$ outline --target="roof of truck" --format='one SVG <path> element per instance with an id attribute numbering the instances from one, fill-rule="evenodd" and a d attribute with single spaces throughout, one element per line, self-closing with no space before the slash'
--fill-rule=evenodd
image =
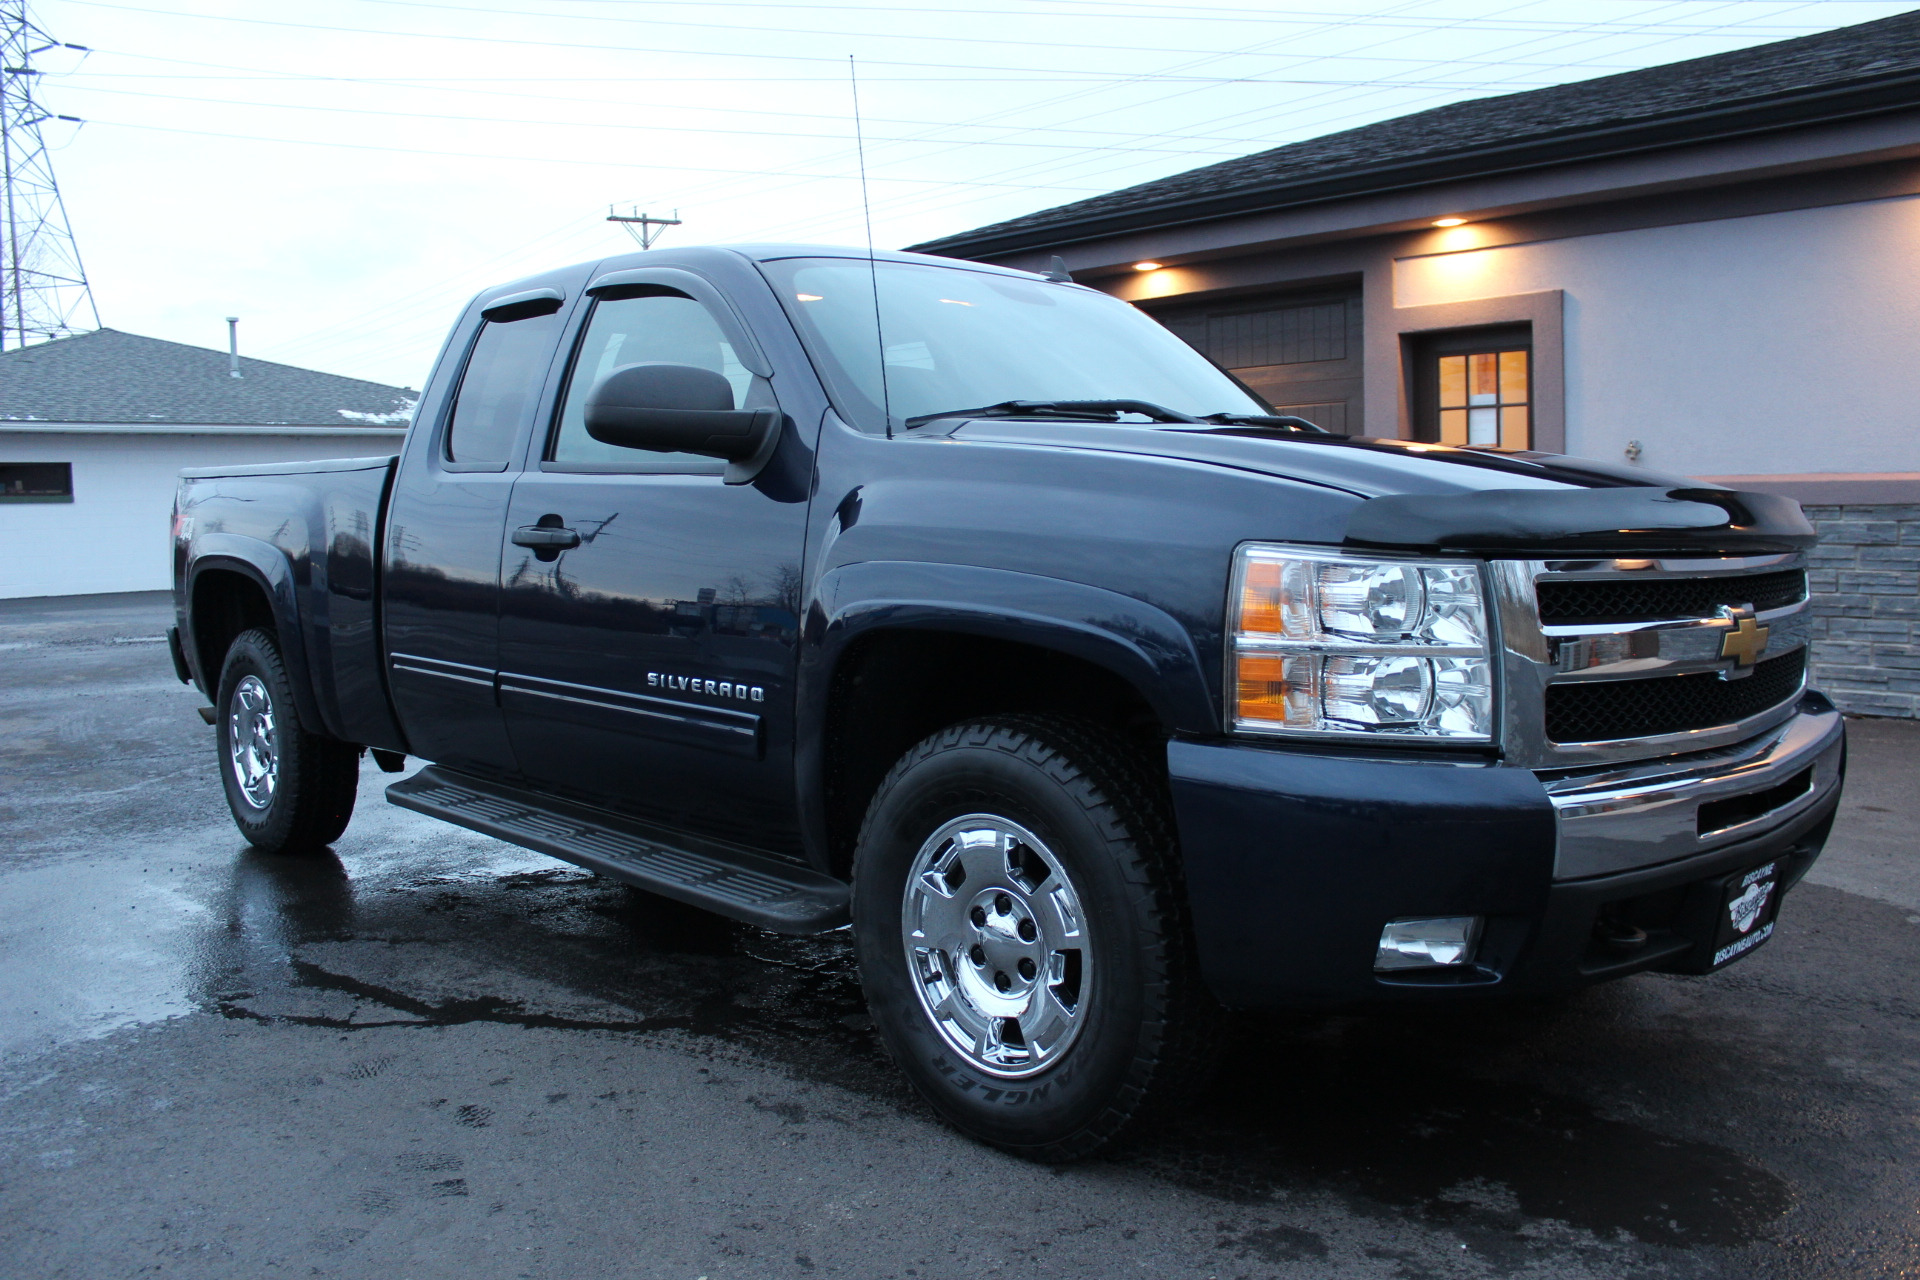
<path id="1" fill-rule="evenodd" d="M 245 357 L 240 358 L 242 378 L 230 377 L 228 353 L 105 328 L 0 353 L 0 422 L 151 423 L 329 426 L 390 426 L 406 424 L 419 394 L 413 390 Z"/>

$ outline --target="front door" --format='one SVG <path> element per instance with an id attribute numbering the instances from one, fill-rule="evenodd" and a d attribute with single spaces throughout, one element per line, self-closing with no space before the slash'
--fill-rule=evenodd
<path id="1" fill-rule="evenodd" d="M 393 700 L 413 755 L 493 777 L 514 775 L 516 765 L 495 693 L 500 555 L 509 499 L 516 474 L 510 465 L 524 450 L 563 327 L 563 293 L 556 287 L 513 296 L 503 306 L 486 308 L 477 326 L 462 325 L 465 350 L 451 391 L 431 387 L 398 474 L 389 510 L 383 592 L 384 630 Z"/>
<path id="2" fill-rule="evenodd" d="M 507 527 L 568 529 L 578 544 L 557 548 L 508 546 L 502 569 L 501 696 L 509 733 L 524 776 L 543 790 L 786 854 L 798 851 L 792 772 L 794 677 L 806 503 L 723 481 L 719 460 L 612 447 L 592 440 L 584 430 L 582 403 L 594 383 L 616 368 L 649 360 L 698 365 L 727 375 L 741 408 L 775 404 L 769 381 L 743 366 L 727 329 L 706 302 L 657 284 L 602 291 L 583 326 L 547 447 L 514 487 Z"/>

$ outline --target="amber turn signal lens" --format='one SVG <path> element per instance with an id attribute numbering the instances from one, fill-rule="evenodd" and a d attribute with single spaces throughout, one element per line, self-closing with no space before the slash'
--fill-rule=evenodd
<path id="1" fill-rule="evenodd" d="M 1238 628 L 1243 632 L 1283 634 L 1286 629 L 1282 611 L 1285 565 L 1274 561 L 1250 559 L 1246 566 L 1243 580 Z"/>
<path id="2" fill-rule="evenodd" d="M 1279 656 L 1240 654 L 1237 663 L 1237 715 L 1240 719 L 1284 723 L 1287 718 L 1286 658 Z"/>

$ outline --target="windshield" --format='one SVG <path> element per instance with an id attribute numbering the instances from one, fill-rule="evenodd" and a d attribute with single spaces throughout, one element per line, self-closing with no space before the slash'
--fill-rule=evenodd
<path id="1" fill-rule="evenodd" d="M 1271 411 L 1177 337 L 1131 305 L 1089 289 L 966 269 L 880 261 L 872 267 L 858 259 L 790 259 L 763 263 L 840 409 L 867 430 L 879 430 L 882 423 L 881 345 L 885 351 L 885 403 L 895 429 L 915 418 L 1012 401 L 1138 400 L 1199 417 L 1210 413 L 1263 414 Z M 878 292 L 881 322 L 876 333 L 874 299 Z"/>

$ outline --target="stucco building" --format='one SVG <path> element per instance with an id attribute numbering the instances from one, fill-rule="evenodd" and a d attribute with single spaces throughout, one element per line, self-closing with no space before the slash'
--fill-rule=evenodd
<path id="1" fill-rule="evenodd" d="M 1826 535 L 1813 583 L 1825 638 L 1816 651 L 1816 678 L 1855 711 L 1920 715 L 1920 65 L 1920 12 L 1775 44 L 1557 87 L 1452 105 L 1266 151 L 914 246 L 920 251 L 1043 270 L 1058 255 L 1078 280 L 1140 305 L 1280 407 L 1337 431 L 1495 448 L 1563 451 L 1786 494 L 1806 503 Z"/>
<path id="2" fill-rule="evenodd" d="M 163 589 L 171 585 L 167 520 L 182 467 L 379 455 L 397 452 L 416 392 L 180 344 L 104 329 L 0 354 L 0 598 Z"/>

